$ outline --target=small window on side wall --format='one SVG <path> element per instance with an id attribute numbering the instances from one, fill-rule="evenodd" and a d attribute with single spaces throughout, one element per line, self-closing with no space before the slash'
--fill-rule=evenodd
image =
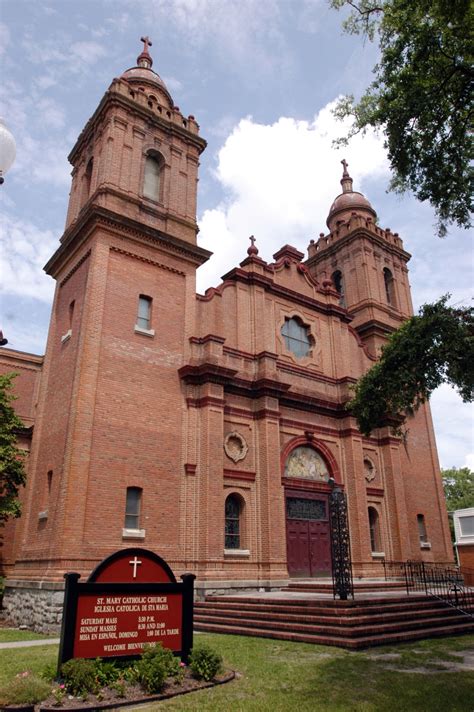
<path id="1" fill-rule="evenodd" d="M 419 537 L 420 545 L 427 544 L 428 542 L 427 531 L 426 529 L 425 518 L 423 514 L 417 514 L 417 521 Z"/>
<path id="2" fill-rule="evenodd" d="M 128 487 L 126 494 L 125 519 L 124 524 L 125 529 L 130 530 L 140 530 L 140 516 L 142 493 L 142 489 L 137 487 Z"/>
<path id="3" fill-rule="evenodd" d="M 375 507 L 369 507 L 368 511 L 370 534 L 371 549 L 372 553 L 382 551 L 380 529 L 379 515 Z"/>
<path id="4" fill-rule="evenodd" d="M 235 494 L 231 494 L 226 498 L 225 505 L 225 549 L 241 549 L 241 524 L 243 505 L 241 498 Z"/>
<path id="5" fill-rule="evenodd" d="M 152 303 L 152 298 L 145 295 L 140 295 L 138 301 L 138 306 L 137 319 L 135 327 L 135 331 L 146 334 L 148 336 L 154 336 L 154 331 L 151 327 Z"/>
<path id="6" fill-rule="evenodd" d="M 148 153 L 145 159 L 144 175 L 143 194 L 146 197 L 155 201 L 160 201 L 162 162 L 160 154 Z"/>

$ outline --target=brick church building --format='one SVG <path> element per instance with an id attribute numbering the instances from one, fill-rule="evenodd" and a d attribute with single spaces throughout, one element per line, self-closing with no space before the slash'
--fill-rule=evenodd
<path id="1" fill-rule="evenodd" d="M 393 436 L 390 424 L 363 438 L 345 405 L 356 380 L 373 365 L 383 342 L 412 312 L 407 265 L 409 257 L 398 234 L 378 226 L 372 204 L 355 189 L 344 161 L 342 190 L 328 210 L 328 232 L 309 244 L 307 256 L 287 243 L 266 263 L 253 240 L 242 248 L 242 261 L 203 295 L 195 293 L 195 270 L 212 256 L 197 244 L 196 200 L 199 158 L 206 145 L 194 116 L 183 116 L 153 65 L 146 41 L 136 65 L 114 79 L 71 151 L 72 183 L 65 232 L 44 270 L 57 281 L 45 357 L 1 348 L 1 372 L 16 371 L 17 409 L 26 426 L 19 442 L 29 451 L 27 487 L 23 493 L 23 516 L 3 529 L 2 568 L 7 577 L 5 603 L 10 614 L 27 622 L 35 613 L 54 625 L 66 570 L 87 575 L 103 557 L 120 548 L 140 545 L 165 557 L 177 575 L 188 570 L 196 574 L 198 592 L 281 587 L 291 578 L 330 575 L 331 563 L 328 512 L 329 477 L 333 477 L 347 495 L 354 576 L 380 574 L 382 559 L 450 561 L 452 550 L 429 406 L 422 407 L 410 422 L 406 441 Z"/>

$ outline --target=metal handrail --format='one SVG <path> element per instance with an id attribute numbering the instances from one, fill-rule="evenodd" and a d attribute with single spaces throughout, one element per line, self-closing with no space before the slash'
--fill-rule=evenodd
<path id="1" fill-rule="evenodd" d="M 464 584 L 464 578 L 462 570 L 453 565 L 449 566 L 421 561 L 408 561 L 403 564 L 407 593 L 414 591 L 423 591 L 428 595 L 434 597 L 470 617 L 474 619 L 474 589 Z"/>

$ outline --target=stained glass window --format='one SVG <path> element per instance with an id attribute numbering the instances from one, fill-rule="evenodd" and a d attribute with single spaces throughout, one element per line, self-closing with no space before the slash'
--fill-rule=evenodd
<path id="1" fill-rule="evenodd" d="M 240 539 L 241 535 L 240 528 L 241 511 L 242 511 L 241 501 L 237 495 L 229 495 L 226 500 L 225 505 L 225 549 L 240 549 Z"/>
<path id="2" fill-rule="evenodd" d="M 310 520 L 327 520 L 327 512 L 326 501 L 301 498 L 286 498 L 287 516 L 289 519 Z"/>
<path id="3" fill-rule="evenodd" d="M 309 334 L 309 328 L 301 323 L 299 319 L 294 317 L 292 318 L 286 318 L 281 330 L 281 333 L 284 339 L 286 348 L 299 358 L 304 357 L 309 355 L 311 350 L 311 340 Z"/>

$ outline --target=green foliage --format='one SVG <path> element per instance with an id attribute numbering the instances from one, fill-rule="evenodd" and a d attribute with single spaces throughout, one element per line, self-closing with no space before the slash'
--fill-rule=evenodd
<path id="1" fill-rule="evenodd" d="M 473 105 L 472 100 L 474 44 L 474 4 L 469 0 L 346 0 L 330 0 L 331 6 L 338 9 L 349 5 L 353 10 L 343 26 L 348 33 L 362 34 L 372 40 L 378 38 L 380 59 L 374 70 L 375 79 L 357 103 L 352 96 L 345 97 L 339 104 L 335 113 L 339 118 L 352 117 L 353 124 L 348 136 L 338 142 L 344 144 L 354 135 L 371 127 L 385 130 L 385 142 L 393 174 L 391 188 L 399 192 L 410 189 L 420 201 L 428 200 L 435 209 L 438 219 L 438 234 L 444 235 L 450 222 L 466 228 L 470 227 L 473 205 L 474 173 L 472 169 L 474 154 L 472 135 L 473 123 Z"/>
<path id="2" fill-rule="evenodd" d="M 61 676 L 69 693 L 82 697 L 88 694 L 97 692 L 99 686 L 97 681 L 96 666 L 95 661 L 82 658 L 76 658 L 68 661 L 61 666 Z"/>
<path id="3" fill-rule="evenodd" d="M 211 647 L 207 645 L 201 644 L 199 647 L 193 648 L 190 658 L 190 666 L 193 676 L 197 679 L 203 679 L 210 682 L 218 673 L 222 671 L 222 656 Z"/>
<path id="4" fill-rule="evenodd" d="M 105 687 L 118 680 L 122 672 L 114 661 L 109 661 L 99 658 L 95 659 L 95 671 L 97 683 L 101 687 Z"/>
<path id="5" fill-rule="evenodd" d="M 16 675 L 10 682 L 2 686 L 0 690 L 0 704 L 8 705 L 35 704 L 47 698 L 50 692 L 50 684 L 44 680 L 28 671 L 25 671 Z"/>
<path id="6" fill-rule="evenodd" d="M 171 650 L 164 648 L 160 645 L 154 646 L 145 646 L 141 658 L 136 666 L 138 680 L 145 689 L 150 693 L 159 692 L 162 688 L 165 681 L 168 676 L 176 675 L 179 669 L 179 661 L 173 654 Z"/>
<path id="7" fill-rule="evenodd" d="M 472 401 L 474 388 L 474 308 L 455 308 L 447 305 L 449 294 L 432 304 L 425 304 L 418 315 L 412 317 L 393 333 L 382 350 L 381 359 L 358 382 L 354 390 L 354 396 L 347 407 L 357 419 L 360 431 L 367 436 L 372 430 L 387 423 L 387 417 L 398 420 L 412 414 L 442 382 L 456 386 L 464 402 Z"/>
<path id="8" fill-rule="evenodd" d="M 445 469 L 441 471 L 444 490 L 446 498 L 446 502 L 448 511 L 453 511 L 470 507 L 474 507 L 474 473 L 468 467 L 460 468 Z"/>
<path id="9" fill-rule="evenodd" d="M 11 392 L 13 386 L 12 382 L 16 374 L 0 375 L 0 523 L 5 521 L 10 517 L 19 517 L 21 513 L 18 497 L 19 488 L 25 484 L 26 476 L 24 465 L 25 454 L 17 447 L 17 431 L 25 426 L 15 412 L 11 404 L 15 398 Z"/>
<path id="10" fill-rule="evenodd" d="M 41 678 L 49 682 L 54 682 L 57 676 L 57 666 L 56 662 L 52 662 L 44 666 L 44 667 L 40 674 Z"/>

